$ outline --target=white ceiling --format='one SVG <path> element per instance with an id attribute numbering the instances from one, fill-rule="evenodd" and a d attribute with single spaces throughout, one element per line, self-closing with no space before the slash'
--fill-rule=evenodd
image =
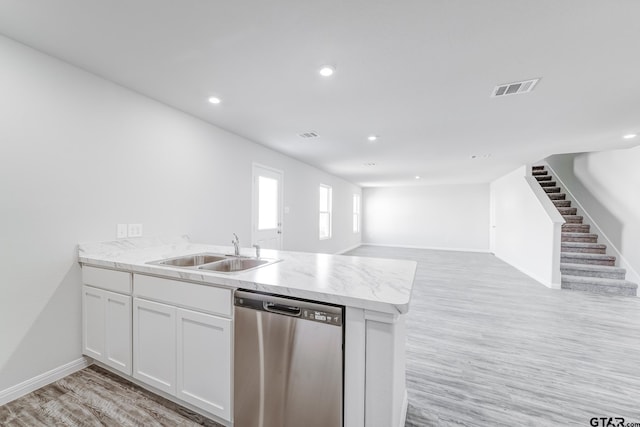
<path id="1" fill-rule="evenodd" d="M 243 0 L 0 0 L 0 33 L 254 141 L 364 186 L 475 182 L 486 182 L 526 162 L 534 162 L 553 153 L 586 151 L 630 146 L 621 135 L 640 131 L 640 1 L 631 0 Z M 489 97 L 495 84 L 542 77 L 533 93 L 499 98 Z M 329 79 L 317 75 L 323 64 L 333 64 L 337 72 Z M 300 139 L 298 133 L 315 130 L 321 137 L 311 141 Z M 214 94 L 224 101 L 215 107 L 206 101 Z M 492 154 L 489 159 L 472 160 L 472 155 Z M 375 144 L 366 141 L 369 134 L 381 136 Z"/>

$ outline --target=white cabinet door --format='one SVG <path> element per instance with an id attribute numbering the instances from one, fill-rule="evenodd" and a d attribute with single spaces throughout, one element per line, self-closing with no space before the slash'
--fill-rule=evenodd
<path id="1" fill-rule="evenodd" d="M 132 374 L 132 325 L 131 298 L 130 296 L 104 291 L 105 296 L 104 300 L 105 308 L 105 340 L 104 363 L 128 375 Z"/>
<path id="2" fill-rule="evenodd" d="M 98 360 L 103 360 L 105 348 L 105 311 L 104 306 L 105 294 L 102 290 L 86 286 L 82 286 L 82 308 L 83 312 L 82 333 L 82 338 L 83 354 Z"/>
<path id="3" fill-rule="evenodd" d="M 134 353 L 133 376 L 143 382 L 173 395 L 176 395 L 176 308 L 168 305 L 148 301 L 143 299 L 133 298 L 133 339 Z"/>
<path id="4" fill-rule="evenodd" d="M 83 295 L 83 354 L 112 367 L 126 374 L 131 375 L 131 359 L 132 355 L 131 330 L 131 296 L 116 293 L 83 285 L 82 289 Z"/>
<path id="5" fill-rule="evenodd" d="M 177 308 L 177 397 L 226 420 L 231 420 L 231 321 L 224 318 Z"/>

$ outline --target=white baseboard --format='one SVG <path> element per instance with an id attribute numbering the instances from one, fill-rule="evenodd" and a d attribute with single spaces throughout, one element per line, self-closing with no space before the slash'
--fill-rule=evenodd
<path id="1" fill-rule="evenodd" d="M 355 249 L 361 246 L 361 244 L 359 243 L 355 245 L 345 249 L 335 252 L 335 255 L 340 255 Z"/>
<path id="2" fill-rule="evenodd" d="M 368 243 L 364 242 L 359 246 L 367 246 L 390 247 L 398 248 L 417 249 L 435 250 L 448 251 L 467 252 L 486 253 L 491 253 L 490 249 L 462 248 L 440 247 L 423 246 L 403 245 L 392 244 L 388 244 Z"/>
<path id="3" fill-rule="evenodd" d="M 0 392 L 0 406 L 1 406 L 51 383 L 71 374 L 87 367 L 92 363 L 90 358 L 82 357 L 73 361 L 44 373 L 1 391 Z"/>

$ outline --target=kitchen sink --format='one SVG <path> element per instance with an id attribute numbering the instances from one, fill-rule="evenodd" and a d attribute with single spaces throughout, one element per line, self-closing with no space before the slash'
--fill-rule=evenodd
<path id="1" fill-rule="evenodd" d="M 228 259 L 228 257 L 220 254 L 201 253 L 197 254 L 179 257 L 167 259 L 151 262 L 150 264 L 171 266 L 178 267 L 196 267 L 205 264 L 211 263 Z"/>
<path id="2" fill-rule="evenodd" d="M 280 260 L 269 259 L 247 258 L 237 257 L 239 258 L 233 258 L 222 261 L 204 265 L 197 267 L 202 270 L 206 270 L 225 273 L 229 273 L 245 271 L 269 264 L 272 264 Z"/>
<path id="3" fill-rule="evenodd" d="M 194 269 L 204 270 L 221 273 L 233 273 L 242 272 L 269 265 L 281 261 L 280 259 L 258 258 L 208 253 L 200 253 L 186 256 L 165 259 L 147 263 L 150 264 L 168 267 Z"/>

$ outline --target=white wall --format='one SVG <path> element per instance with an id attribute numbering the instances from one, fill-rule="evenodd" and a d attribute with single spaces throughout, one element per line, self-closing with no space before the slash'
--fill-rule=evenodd
<path id="1" fill-rule="evenodd" d="M 585 223 L 590 223 L 595 232 L 600 234 L 599 241 L 608 245 L 608 252 L 618 257 L 619 265 L 627 269 L 627 280 L 640 282 L 640 168 L 640 147 L 591 153 L 555 155 L 545 159 L 553 171 L 585 212 L 578 212 L 585 215 Z"/>
<path id="2" fill-rule="evenodd" d="M 524 166 L 492 182 L 490 187 L 491 199 L 491 232 L 492 250 L 496 256 L 549 287 L 560 288 L 560 269 L 559 271 L 561 226 L 564 220 L 546 194 L 533 178 L 527 175 L 527 167 Z"/>
<path id="3" fill-rule="evenodd" d="M 2 390 L 80 357 L 80 275 L 76 251 L 77 242 L 114 240 L 116 223 L 143 223 L 145 236 L 189 234 L 194 241 L 229 245 L 234 231 L 245 245 L 250 245 L 251 186 L 252 161 L 284 170 L 284 198 L 291 211 L 284 219 L 284 250 L 336 252 L 359 244 L 361 235 L 351 233 L 352 193 L 360 193 L 360 188 L 83 71 L 0 36 L 0 177 L 0 272 L 0 386 Z M 334 239 L 318 241 L 318 186 L 320 182 L 334 186 Z"/>
<path id="4" fill-rule="evenodd" d="M 473 251 L 489 251 L 489 184 L 469 184 L 467 185 L 453 185 L 363 188 L 363 243 L 412 247 Z"/>

